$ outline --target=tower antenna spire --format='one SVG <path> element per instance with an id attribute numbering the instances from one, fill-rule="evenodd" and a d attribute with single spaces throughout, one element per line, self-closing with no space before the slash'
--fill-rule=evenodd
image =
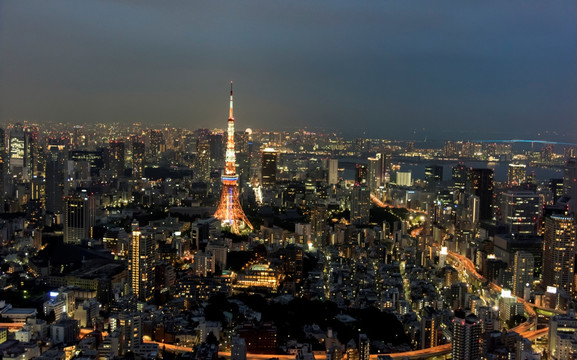
<path id="1" fill-rule="evenodd" d="M 233 119 L 234 118 L 233 115 L 233 81 L 230 81 L 230 104 L 229 115 L 229 119 Z"/>

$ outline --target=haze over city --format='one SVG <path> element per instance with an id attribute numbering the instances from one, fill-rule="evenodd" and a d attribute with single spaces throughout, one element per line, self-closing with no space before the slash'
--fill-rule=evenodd
<path id="1" fill-rule="evenodd" d="M 134 123 L 169 124 L 190 129 L 218 127 L 222 118 L 222 95 L 231 79 L 237 83 L 237 116 L 245 127 L 284 130 L 306 127 L 338 131 L 347 136 L 370 136 L 410 140 L 481 139 L 538 139 L 574 142 L 577 137 L 577 40 L 577 2 L 568 0 L 548 2 L 533 0 L 487 1 L 363 1 L 172 1 L 52 1 L 0 1 L 0 122 Z"/>

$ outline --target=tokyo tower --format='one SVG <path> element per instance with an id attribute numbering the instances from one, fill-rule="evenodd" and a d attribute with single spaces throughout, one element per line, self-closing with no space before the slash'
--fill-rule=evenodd
<path id="1" fill-rule="evenodd" d="M 236 173 L 236 164 L 234 137 L 235 132 L 234 128 L 233 105 L 233 98 L 232 83 L 231 81 L 230 100 L 230 106 L 228 122 L 226 151 L 225 160 L 225 171 L 221 178 L 223 186 L 220 201 L 214 217 L 221 220 L 222 226 L 229 226 L 232 232 L 238 234 L 246 226 L 253 228 L 243 210 L 239 201 L 238 186 L 238 177 Z"/>

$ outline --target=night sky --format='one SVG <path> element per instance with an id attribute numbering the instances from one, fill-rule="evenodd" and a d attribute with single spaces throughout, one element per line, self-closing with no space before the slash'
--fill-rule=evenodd
<path id="1" fill-rule="evenodd" d="M 577 0 L 420 0 L 320 0 L 94 1 L 86 0 L 0 1 L 0 124 L 17 121 L 90 123 L 115 122 L 155 125 L 166 123 L 191 129 L 225 127 L 228 114 L 228 81 L 235 81 L 235 116 L 238 127 L 291 130 L 301 127 L 331 129 L 343 135 L 406 139 L 544 139 L 577 142 Z"/>

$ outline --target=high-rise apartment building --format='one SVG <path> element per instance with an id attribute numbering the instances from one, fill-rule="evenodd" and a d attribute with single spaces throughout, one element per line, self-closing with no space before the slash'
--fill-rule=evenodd
<path id="1" fill-rule="evenodd" d="M 370 208 L 371 204 L 370 199 L 370 191 L 368 187 L 355 185 L 351 191 L 350 204 L 350 219 L 351 223 L 356 224 L 367 224 L 370 219 Z"/>
<path id="2" fill-rule="evenodd" d="M 454 318 L 452 322 L 453 327 L 452 334 L 452 359 L 457 360 L 480 360 L 481 358 L 480 343 L 482 331 L 482 321 L 474 315 L 465 316 L 462 314 Z"/>
<path id="3" fill-rule="evenodd" d="M 525 298 L 525 289 L 529 286 L 530 289 L 533 283 L 534 271 L 535 266 L 534 257 L 531 253 L 523 251 L 517 251 L 514 256 L 513 269 L 513 294 L 518 297 Z"/>
<path id="4" fill-rule="evenodd" d="M 133 222 L 129 250 L 129 259 L 128 266 L 130 286 L 133 292 L 139 300 L 146 301 L 152 299 L 154 292 L 155 250 L 155 242 L 151 234 L 144 229 L 144 231 L 139 227 L 137 222 Z"/>
<path id="5" fill-rule="evenodd" d="M 545 218 L 544 232 L 543 267 L 543 286 L 552 286 L 564 291 L 567 295 L 571 296 L 574 290 L 574 276 L 576 240 L 576 227 L 574 218 L 567 215 L 552 215 Z"/>

